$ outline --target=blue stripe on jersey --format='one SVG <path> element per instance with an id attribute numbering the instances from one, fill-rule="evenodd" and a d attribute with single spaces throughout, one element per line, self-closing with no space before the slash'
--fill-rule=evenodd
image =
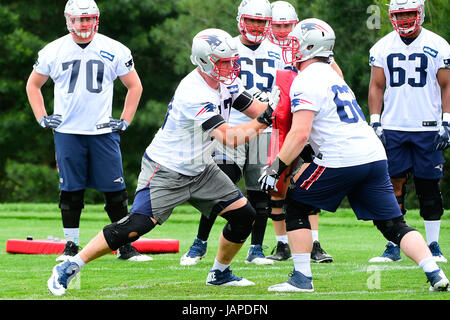
<path id="1" fill-rule="evenodd" d="M 228 86 L 227 89 L 229 90 L 230 94 L 235 94 L 239 92 L 239 86 L 237 85 L 231 85 L 233 86 Z"/>
<path id="2" fill-rule="evenodd" d="M 102 50 L 101 49 L 100 54 L 101 56 L 111 61 L 111 62 L 113 61 L 115 56 L 114 55 Z"/>
<path id="3" fill-rule="evenodd" d="M 438 54 L 438 51 L 426 46 L 424 46 L 423 51 L 428 54 L 434 58 L 436 58 Z"/>
<path id="4" fill-rule="evenodd" d="M 268 56 L 272 58 L 274 58 L 280 60 L 281 60 L 281 58 L 280 54 L 272 51 L 268 51 Z"/>

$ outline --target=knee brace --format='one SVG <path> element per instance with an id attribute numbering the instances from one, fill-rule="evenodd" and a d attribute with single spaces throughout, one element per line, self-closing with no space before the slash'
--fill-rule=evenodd
<path id="1" fill-rule="evenodd" d="M 391 241 L 397 245 L 399 245 L 402 239 L 408 232 L 415 231 L 415 229 L 406 224 L 403 216 L 394 219 L 388 220 L 381 220 L 373 221 L 373 223 L 383 235 L 387 240 Z"/>
<path id="2" fill-rule="evenodd" d="M 283 208 L 283 210 L 281 214 L 274 214 L 270 213 L 269 216 L 273 221 L 284 221 L 286 218 L 285 204 L 285 200 L 271 200 L 270 203 L 271 208 Z"/>
<path id="3" fill-rule="evenodd" d="M 444 212 L 443 205 L 442 196 L 440 191 L 439 180 L 437 179 L 430 180 L 428 179 L 423 179 L 414 177 L 414 182 L 417 196 L 419 200 L 420 210 L 420 214 L 424 220 L 429 221 L 436 221 L 440 220 Z"/>
<path id="4" fill-rule="evenodd" d="M 138 214 L 133 214 L 133 213 L 126 216 L 122 219 L 107 226 L 103 230 L 103 234 L 108 245 L 111 250 L 116 250 L 122 246 L 128 243 L 136 241 L 139 237 L 147 233 L 155 227 L 154 223 L 149 216 Z"/>
<path id="5" fill-rule="evenodd" d="M 227 224 L 225 226 L 223 230 L 223 234 L 224 238 L 231 242 L 236 243 L 244 243 L 249 235 L 251 233 L 256 214 L 255 210 L 248 201 L 246 205 L 238 209 L 229 211 L 223 214 L 222 217 L 227 220 Z"/>
<path id="6" fill-rule="evenodd" d="M 111 222 L 115 222 L 125 217 L 128 213 L 128 195 L 126 189 L 120 191 L 114 192 L 104 192 L 105 200 L 105 204 L 104 208 L 110 218 Z"/>
<path id="7" fill-rule="evenodd" d="M 79 228 L 80 219 L 81 215 L 81 212 L 84 207 L 84 190 L 72 192 L 62 191 L 61 189 L 59 203 L 59 207 L 61 210 L 62 222 L 64 228 Z"/>
<path id="8" fill-rule="evenodd" d="M 70 192 L 61 190 L 59 200 L 59 208 L 62 210 L 80 210 L 84 208 L 84 194 L 85 190 L 81 190 L 73 192 Z"/>
<path id="9" fill-rule="evenodd" d="M 302 229 L 311 229 L 311 226 L 308 217 L 316 213 L 317 212 L 317 208 L 288 198 L 286 201 L 286 231 L 292 231 Z"/>
<path id="10" fill-rule="evenodd" d="M 257 191 L 247 190 L 247 197 L 250 203 L 253 207 L 255 209 L 257 217 L 258 216 L 263 216 L 268 217 L 271 212 L 271 203 L 270 196 L 266 193 L 261 191 Z"/>

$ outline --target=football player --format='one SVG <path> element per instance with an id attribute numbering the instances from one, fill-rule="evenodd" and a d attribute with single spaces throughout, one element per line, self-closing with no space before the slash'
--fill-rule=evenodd
<path id="1" fill-rule="evenodd" d="M 312 247 L 311 227 L 307 217 L 317 208 L 332 212 L 336 211 L 344 197 L 348 197 L 350 204 L 358 219 L 371 220 L 387 239 L 399 245 L 403 252 L 423 269 L 430 284 L 430 290 L 447 291 L 449 283 L 444 273 L 437 265 L 426 243 L 420 233 L 406 224 L 396 200 L 387 170 L 388 165 L 385 151 L 381 142 L 366 121 L 353 92 L 342 78 L 329 65 L 329 57 L 332 53 L 335 42 L 334 30 L 326 23 L 318 19 L 307 19 L 300 22 L 291 34 L 290 47 L 283 47 L 285 63 L 295 63 L 299 73 L 293 82 L 289 92 L 292 108 L 292 126 L 277 157 L 264 171 L 259 180 L 262 189 L 270 191 L 275 188 L 280 177 L 291 163 L 297 158 L 308 142 L 317 156 L 297 180 L 294 187 L 286 194 L 286 225 L 294 265 L 294 269 L 288 281 L 268 288 L 269 291 L 282 292 L 314 292 L 313 281 L 310 264 L 310 254 Z"/>
<path id="2" fill-rule="evenodd" d="M 285 68 L 281 53 L 281 48 L 270 42 L 267 38 L 270 34 L 271 18 L 272 20 L 271 6 L 268 0 L 243 0 L 238 7 L 237 22 L 240 35 L 234 38 L 237 44 L 238 51 L 240 56 L 239 63 L 241 67 L 240 78 L 246 90 L 251 94 L 264 101 L 266 94 L 270 93 L 275 83 L 276 71 Z M 251 245 L 245 262 L 261 265 L 274 263 L 274 261 L 266 258 L 262 247 L 268 216 L 270 212 L 270 199 L 269 195 L 261 191 L 257 182 L 262 169 L 266 165 L 271 131 L 270 127 L 255 139 L 246 144 L 233 148 L 219 145 L 214 155 L 215 160 L 223 171 L 237 184 L 243 176 L 248 199 L 256 211 L 256 219 L 252 230 Z M 216 217 L 207 218 L 202 216 L 200 220 L 197 236 L 189 250 L 180 260 L 180 265 L 195 265 L 206 254 L 207 246 L 207 241 Z M 250 120 L 248 116 L 235 110 L 231 110 L 229 124 L 234 125 L 239 125 Z"/>
<path id="3" fill-rule="evenodd" d="M 61 210 L 63 229 L 66 244 L 62 255 L 58 257 L 57 262 L 78 254 L 80 231 L 79 227 L 81 214 L 84 205 L 84 193 L 86 188 L 92 188 L 104 192 L 105 202 L 105 209 L 111 221 L 117 222 L 128 214 L 128 199 L 123 172 L 119 133 L 124 132 L 132 122 L 142 93 L 142 86 L 134 65 L 130 50 L 120 43 L 98 32 L 100 12 L 94 0 L 68 0 L 64 12 L 69 33 L 45 46 L 40 52 L 26 86 L 29 102 L 39 125 L 53 130 L 59 181 L 60 194 L 59 206 Z M 112 119 L 113 82 L 118 77 L 128 90 L 122 114 L 120 119 Z M 50 76 L 54 83 L 54 113 L 48 116 L 40 89 Z M 149 261 L 150 257 L 139 254 L 129 242 L 118 250 L 118 258 L 136 261 Z"/>
<path id="4" fill-rule="evenodd" d="M 206 280 L 206 285 L 225 286 L 250 286 L 255 284 L 246 279 L 235 276 L 230 269 L 231 262 L 250 234 L 256 212 L 238 188 L 213 160 L 211 156 L 217 141 L 232 146 L 242 144 L 255 137 L 272 123 L 271 115 L 278 102 L 279 92 L 275 88 L 269 96 L 269 103 L 263 103 L 255 99 L 245 90 L 237 76 L 240 69 L 237 61 L 239 57 L 236 45 L 231 36 L 224 31 L 217 29 L 205 29 L 193 38 L 191 61 L 197 67 L 181 81 L 169 105 L 164 123 L 144 153 L 135 199 L 129 215 L 117 222 L 107 226 L 83 248 L 79 254 L 54 267 L 47 284 L 50 291 L 56 295 L 64 294 L 70 281 L 85 264 L 121 246 L 127 242 L 134 241 L 168 219 L 175 207 L 187 201 L 206 216 L 219 215 L 227 221 L 219 240 L 219 249 L 215 260 Z M 239 110 L 254 120 L 232 127 L 227 122 L 231 108 Z"/>
<path id="5" fill-rule="evenodd" d="M 427 243 L 437 262 L 447 262 L 439 247 L 439 236 L 441 220 L 444 211 L 439 182 L 443 175 L 443 167 L 444 161 L 442 151 L 450 145 L 450 46 L 445 39 L 423 27 L 425 12 L 424 0 L 391 0 L 389 11 L 394 30 L 376 43 L 370 51 L 371 78 L 369 88 L 369 107 L 371 116 L 370 121 L 373 128 L 385 145 L 389 166 L 389 173 L 398 203 L 404 215 L 406 213 L 405 200 L 407 192 L 407 179 L 412 176 L 420 207 L 420 214 L 424 221 Z M 400 249 L 393 242 L 388 242 L 386 249 L 381 256 L 372 258 L 369 262 L 389 262 L 401 260 Z"/>
<path id="6" fill-rule="evenodd" d="M 280 46 L 288 45 L 287 37 L 299 21 L 295 8 L 289 3 L 285 1 L 276 1 L 271 4 L 272 12 L 272 16 L 271 33 L 268 39 L 273 43 Z M 278 261 L 283 261 L 289 259 L 291 255 L 286 231 L 284 207 L 285 194 L 274 195 L 272 192 L 271 199 L 271 212 L 269 216 L 272 220 L 276 237 L 277 245 L 272 251 L 272 255 L 266 258 Z M 311 260 L 318 263 L 323 263 L 332 262 L 333 258 L 322 248 L 319 239 L 319 218 L 318 214 L 320 210 L 317 210 L 317 213 L 309 216 L 312 231 L 313 241 L 313 248 L 311 254 Z M 301 165 L 304 161 L 302 158 L 298 163 L 299 169 L 297 173 L 294 170 L 293 174 L 299 175 L 302 170 L 306 169 L 307 164 Z M 342 72 L 336 62 L 331 58 L 330 62 L 333 68 L 337 72 L 343 77 Z M 276 137 L 272 136 L 271 145 L 274 143 L 278 144 L 282 141 L 272 141 Z M 274 127 L 273 130 L 286 130 L 282 127 Z M 276 139 L 280 138 L 284 134 L 278 134 Z M 298 72 L 293 65 L 291 70 Z M 280 112 L 278 118 L 286 113 Z M 287 104 L 285 108 L 291 108 Z M 313 159 L 306 159 L 309 161 Z"/>

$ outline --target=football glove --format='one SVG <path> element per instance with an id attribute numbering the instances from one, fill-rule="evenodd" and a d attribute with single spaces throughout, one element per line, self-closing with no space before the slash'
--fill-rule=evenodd
<path id="1" fill-rule="evenodd" d="M 269 102 L 269 99 L 268 94 L 271 92 L 261 91 L 257 91 L 253 96 L 253 98 L 265 103 L 265 102 Z"/>
<path id="2" fill-rule="evenodd" d="M 268 95 L 268 106 L 264 112 L 257 117 L 257 121 L 268 126 L 271 126 L 272 124 L 273 117 L 272 116 L 274 110 L 277 106 L 280 100 L 280 91 L 278 87 L 274 86 L 272 90 Z"/>
<path id="3" fill-rule="evenodd" d="M 371 125 L 375 133 L 381 141 L 385 147 L 386 144 L 386 140 L 382 126 L 380 122 L 375 122 L 371 124 Z"/>
<path id="4" fill-rule="evenodd" d="M 447 121 L 443 121 L 435 139 L 436 150 L 444 150 L 450 146 L 450 126 L 448 122 Z"/>
<path id="5" fill-rule="evenodd" d="M 261 186 L 261 190 L 268 192 L 271 190 L 278 191 L 276 185 L 282 173 L 286 170 L 288 166 L 282 161 L 277 157 L 272 163 L 271 165 L 264 167 L 262 174 L 258 180 Z"/>
<path id="6" fill-rule="evenodd" d="M 123 131 L 127 130 L 129 126 L 128 122 L 126 120 L 122 119 L 118 120 L 111 117 L 110 120 L 109 125 L 112 131 L 112 132 Z"/>
<path id="7" fill-rule="evenodd" d="M 54 129 L 58 127 L 62 122 L 62 116 L 58 114 L 53 114 L 55 115 L 46 116 L 42 116 L 39 120 L 38 122 L 41 127 L 46 128 L 50 128 Z"/>

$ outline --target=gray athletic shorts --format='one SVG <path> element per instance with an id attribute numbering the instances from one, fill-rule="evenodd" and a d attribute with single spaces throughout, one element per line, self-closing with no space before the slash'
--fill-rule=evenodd
<path id="1" fill-rule="evenodd" d="M 268 164 L 268 154 L 270 143 L 271 132 L 264 132 L 247 143 L 236 147 L 236 148 L 229 147 L 218 144 L 216 150 L 216 154 L 226 156 L 222 158 L 229 163 L 234 162 L 240 168 L 245 180 L 245 185 L 247 190 L 260 191 L 260 185 L 258 181 L 262 173 L 262 169 Z"/>
<path id="2" fill-rule="evenodd" d="M 180 174 L 161 165 L 155 162 L 145 155 L 142 160 L 141 170 L 138 180 L 138 184 L 134 201 L 130 212 L 150 216 L 157 220 L 159 224 L 164 223 L 169 217 L 175 207 L 187 202 L 197 209 L 208 218 L 213 213 L 219 213 L 232 203 L 243 197 L 242 193 L 224 173 L 214 163 L 206 166 L 205 170 L 200 174 L 196 176 L 188 176 Z"/>

